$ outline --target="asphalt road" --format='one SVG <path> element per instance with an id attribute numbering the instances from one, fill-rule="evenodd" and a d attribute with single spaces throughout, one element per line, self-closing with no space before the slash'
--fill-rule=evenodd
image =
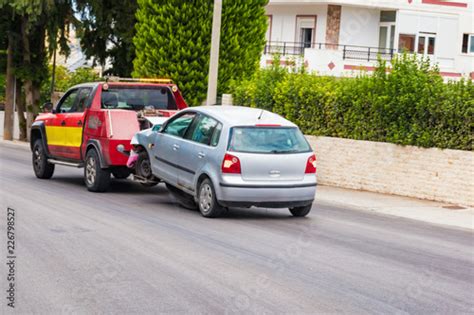
<path id="1" fill-rule="evenodd" d="M 9 312 L 6 302 L 7 276 L 6 207 L 15 209 L 16 266 L 15 275 L 15 312 L 48 314 L 65 313 L 216 313 L 307 313 L 461 314 L 474 312 L 474 278 L 473 233 L 466 231 L 446 228 L 403 219 L 322 204 L 315 204 L 308 218 L 292 218 L 285 209 L 231 209 L 225 217 L 218 219 L 204 219 L 198 212 L 180 208 L 162 185 L 149 189 L 128 181 L 114 181 L 110 192 L 100 194 L 87 192 L 83 184 L 82 170 L 58 166 L 52 180 L 41 180 L 34 178 L 28 149 L 0 144 L 1 247 L 0 270 L 1 313 Z"/>

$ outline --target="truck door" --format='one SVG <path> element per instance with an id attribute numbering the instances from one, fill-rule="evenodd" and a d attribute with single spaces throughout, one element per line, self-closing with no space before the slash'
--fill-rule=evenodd
<path id="1" fill-rule="evenodd" d="M 66 120 L 65 137 L 65 150 L 63 156 L 70 159 L 79 160 L 81 159 L 81 147 L 83 136 L 83 127 L 85 123 L 86 109 L 88 103 L 91 95 L 92 88 L 88 87 L 84 87 L 79 90 L 76 100 L 73 106 L 65 116 Z"/>
<path id="2" fill-rule="evenodd" d="M 62 97 L 56 107 L 54 117 L 47 123 L 46 128 L 46 134 L 48 149 L 52 156 L 57 157 L 64 157 L 65 152 L 66 148 L 65 146 L 66 140 L 66 122 L 67 114 L 73 106 L 76 100 L 79 90 L 80 89 L 71 89 Z"/>

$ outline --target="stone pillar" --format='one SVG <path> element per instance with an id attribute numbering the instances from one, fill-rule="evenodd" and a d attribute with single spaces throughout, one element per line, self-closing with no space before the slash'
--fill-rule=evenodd
<path id="1" fill-rule="evenodd" d="M 326 40 L 325 40 L 327 44 L 334 44 L 332 45 L 326 45 L 326 49 L 337 49 L 337 45 L 339 44 L 339 39 L 341 19 L 341 5 L 328 5 L 327 14 L 326 36 Z"/>

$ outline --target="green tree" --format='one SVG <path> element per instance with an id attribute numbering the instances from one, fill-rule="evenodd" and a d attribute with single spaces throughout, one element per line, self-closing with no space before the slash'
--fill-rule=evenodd
<path id="1" fill-rule="evenodd" d="M 134 76 L 151 77 L 170 77 L 180 86 L 185 98 L 190 104 L 199 105 L 205 100 L 206 96 L 210 49 L 213 4 L 213 0 L 198 0 L 194 1 L 178 0 L 138 0 L 138 5 L 136 31 L 134 42 L 136 49 L 136 57 L 134 61 Z M 218 94 L 227 91 L 231 80 L 238 81 L 247 76 L 251 76 L 258 66 L 265 42 L 265 34 L 267 27 L 267 20 L 264 9 L 268 0 L 224 0 L 223 5 L 218 82 Z"/>
<path id="2" fill-rule="evenodd" d="M 13 108 L 12 98 L 15 93 L 22 98 L 19 92 L 23 90 L 29 128 L 34 117 L 39 111 L 40 94 L 41 82 L 45 79 L 48 54 L 52 52 L 59 44 L 60 52 L 67 54 L 69 50 L 67 37 L 70 25 L 76 22 L 73 13 L 72 0 L 0 0 L 0 9 L 2 16 L 8 20 L 6 36 L 8 41 L 7 62 L 6 106 L 9 110 Z M 15 92 L 13 83 L 15 76 L 17 81 Z M 23 116 L 23 110 L 19 107 L 18 114 Z M 23 130 L 22 116 L 20 117 L 20 126 Z"/>
<path id="3" fill-rule="evenodd" d="M 123 77 L 129 77 L 133 69 L 133 60 L 135 57 L 135 51 L 132 41 L 135 34 L 135 30 L 134 26 L 136 22 L 135 13 L 137 9 L 137 4 L 136 0 L 77 0 L 77 9 L 80 14 L 82 24 L 78 31 L 78 35 L 81 41 L 81 49 L 88 58 L 95 58 L 98 63 L 102 65 L 109 59 L 113 67 L 105 71 L 106 74 L 117 75 Z"/>

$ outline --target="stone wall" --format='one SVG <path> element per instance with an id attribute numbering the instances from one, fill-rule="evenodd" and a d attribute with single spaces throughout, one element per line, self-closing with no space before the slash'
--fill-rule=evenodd
<path id="1" fill-rule="evenodd" d="M 340 5 L 328 5 L 327 13 L 326 36 L 326 44 L 332 44 L 339 45 L 339 39 L 341 20 L 341 10 L 342 10 Z M 337 49 L 337 46 L 327 46 L 327 48 L 332 49 L 330 48 Z"/>
<path id="2" fill-rule="evenodd" d="M 317 156 L 317 175 L 319 184 L 412 197 L 463 205 L 474 206 L 474 152 L 455 150 L 444 150 L 433 148 L 428 149 L 411 146 L 402 146 L 393 144 L 326 137 L 317 137 L 307 136 Z"/>

